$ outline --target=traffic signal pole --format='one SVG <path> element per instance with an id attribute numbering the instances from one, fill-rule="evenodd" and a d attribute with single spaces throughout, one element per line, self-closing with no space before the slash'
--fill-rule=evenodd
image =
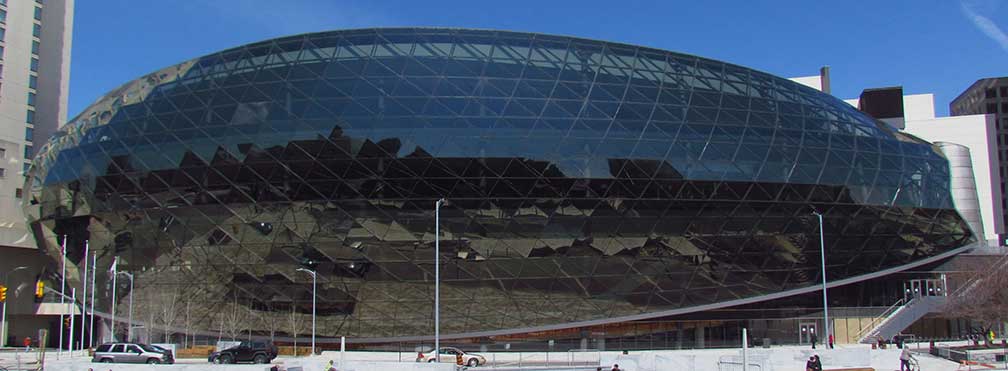
<path id="1" fill-rule="evenodd" d="M 7 305 L 6 294 L 7 288 L 5 284 L 4 286 L 0 286 L 0 301 L 2 301 L 2 317 L 0 317 L 0 346 L 4 346 L 6 342 L 6 303 Z"/>

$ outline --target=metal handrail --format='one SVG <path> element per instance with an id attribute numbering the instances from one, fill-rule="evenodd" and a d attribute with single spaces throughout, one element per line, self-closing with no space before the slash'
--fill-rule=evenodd
<path id="1" fill-rule="evenodd" d="M 905 298 L 901 298 L 895 303 L 889 307 L 878 316 L 872 319 L 868 326 L 861 329 L 855 337 L 860 341 L 864 341 L 866 337 L 894 313 L 900 308 L 910 303 Z"/>

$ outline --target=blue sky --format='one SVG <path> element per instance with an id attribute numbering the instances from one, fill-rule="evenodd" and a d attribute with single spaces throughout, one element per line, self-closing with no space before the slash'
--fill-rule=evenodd
<path id="1" fill-rule="evenodd" d="M 213 0 L 89 0 L 76 2 L 69 112 L 71 118 L 104 93 L 131 79 L 163 67 L 229 47 L 280 36 L 333 29 L 396 26 L 437 26 L 499 29 L 559 34 L 649 46 L 723 60 L 786 77 L 814 75 L 822 65 L 831 65 L 833 94 L 842 98 L 856 97 L 864 88 L 901 85 L 908 94 L 934 92 L 938 114 L 947 115 L 949 101 L 978 78 L 1008 75 L 1008 0 L 898 0 L 872 1 L 744 0 L 736 1 L 574 1 L 546 0 L 466 1 Z"/>

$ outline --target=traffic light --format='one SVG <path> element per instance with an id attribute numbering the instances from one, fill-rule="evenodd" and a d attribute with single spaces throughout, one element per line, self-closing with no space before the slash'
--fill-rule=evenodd
<path id="1" fill-rule="evenodd" d="M 38 302 L 42 302 L 42 300 L 44 296 L 44 283 L 42 280 L 38 280 L 36 286 L 35 297 L 35 301 Z"/>
<path id="2" fill-rule="evenodd" d="M 0 302 L 5 302 L 7 298 L 7 287 L 2 285 L 0 285 Z"/>

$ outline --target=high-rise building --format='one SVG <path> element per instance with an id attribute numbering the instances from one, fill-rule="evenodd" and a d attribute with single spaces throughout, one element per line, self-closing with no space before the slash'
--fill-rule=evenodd
<path id="1" fill-rule="evenodd" d="M 36 245 L 27 228 L 22 207 L 24 177 L 36 148 L 47 140 L 66 119 L 73 11 L 74 0 L 0 0 L 0 254 L 5 257 L 0 262 L 0 272 L 11 272 L 19 266 L 30 267 L 12 273 L 6 279 L 11 286 L 34 281 L 42 264 L 35 252 Z M 17 335 L 14 322 L 28 330 L 36 327 L 34 321 L 44 321 L 46 317 L 27 316 L 38 311 L 32 304 L 31 295 L 8 296 L 7 337 Z M 15 319 L 18 314 L 25 317 Z"/>
<path id="2" fill-rule="evenodd" d="M 1008 182 L 1008 77 L 980 79 L 974 83 L 950 103 L 950 115 L 955 116 L 985 114 L 992 114 L 997 127 L 997 157 L 1000 167 L 1000 192 L 1002 196 L 1000 200 L 1001 209 L 1005 210 L 1008 205 L 1008 199 L 1005 195 L 1005 189 Z M 1005 242 L 1008 236 L 1002 235 L 1000 239 Z M 1008 220 L 1008 211 L 1004 217 Z"/>

